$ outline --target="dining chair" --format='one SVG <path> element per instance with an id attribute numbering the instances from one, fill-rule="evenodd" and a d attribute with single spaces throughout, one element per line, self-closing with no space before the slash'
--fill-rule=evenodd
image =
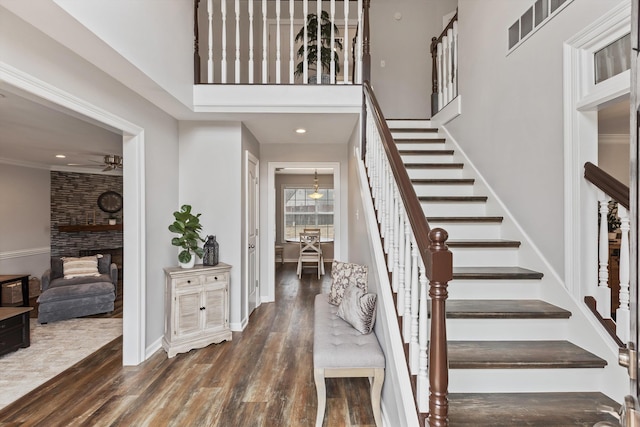
<path id="1" fill-rule="evenodd" d="M 324 275 L 324 262 L 320 239 L 320 232 L 301 232 L 299 239 L 300 249 L 297 270 L 298 277 L 301 278 L 303 267 L 303 263 L 317 263 L 318 279 L 322 275 Z"/>

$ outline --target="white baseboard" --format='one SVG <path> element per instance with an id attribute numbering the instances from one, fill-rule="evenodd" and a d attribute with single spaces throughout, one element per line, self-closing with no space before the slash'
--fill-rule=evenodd
<path id="1" fill-rule="evenodd" d="M 48 246 L 46 247 L 41 247 L 24 249 L 20 250 L 0 252 L 0 260 L 17 258 L 26 257 L 37 255 L 50 254 L 50 247 Z"/>
<path id="2" fill-rule="evenodd" d="M 145 349 L 145 360 L 149 359 L 152 355 L 160 349 L 162 348 L 162 337 L 159 337 L 159 338 Z"/>

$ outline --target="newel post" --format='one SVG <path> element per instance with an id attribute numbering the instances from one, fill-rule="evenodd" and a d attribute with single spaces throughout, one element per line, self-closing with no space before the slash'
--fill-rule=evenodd
<path id="1" fill-rule="evenodd" d="M 370 43 L 370 0 L 364 0 L 363 7 L 364 11 L 363 12 L 364 17 L 363 20 L 363 51 L 362 66 L 363 70 L 362 81 L 370 81 L 371 73 L 371 66 Z"/>
<path id="2" fill-rule="evenodd" d="M 200 66 L 199 43 L 199 35 L 198 16 L 198 12 L 199 4 L 200 0 L 194 0 L 194 84 L 201 84 L 200 75 Z"/>
<path id="3" fill-rule="evenodd" d="M 445 302 L 448 296 L 448 283 L 452 278 L 452 255 L 446 244 L 448 237 L 447 232 L 439 227 L 429 232 L 430 243 L 428 256 L 431 266 L 431 276 L 429 294 L 432 303 L 431 318 L 431 335 L 429 347 L 429 413 L 427 421 L 429 426 L 448 426 L 448 358 Z"/>

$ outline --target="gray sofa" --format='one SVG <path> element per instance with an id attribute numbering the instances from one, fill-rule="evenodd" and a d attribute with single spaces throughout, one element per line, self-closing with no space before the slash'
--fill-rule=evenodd
<path id="1" fill-rule="evenodd" d="M 63 261 L 57 257 L 51 257 L 51 268 L 44 272 L 41 280 L 42 292 L 38 299 L 38 322 L 43 323 L 109 312 L 113 311 L 116 294 L 118 277 L 118 270 L 116 264 L 111 262 L 111 254 L 104 254 L 98 261 L 98 270 L 101 276 L 88 276 L 65 279 L 63 275 Z"/>

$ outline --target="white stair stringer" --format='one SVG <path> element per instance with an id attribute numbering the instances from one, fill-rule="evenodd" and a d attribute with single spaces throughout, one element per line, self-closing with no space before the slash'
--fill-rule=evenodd
<path id="1" fill-rule="evenodd" d="M 572 312 L 569 319 L 516 320 L 512 319 L 452 319 L 447 321 L 449 340 L 515 340 L 567 340 L 607 361 L 607 366 L 603 368 L 505 369 L 450 369 L 450 392 L 504 392 L 527 391 L 547 392 L 558 391 L 599 391 L 620 402 L 628 390 L 628 378 L 624 369 L 617 365 L 617 347 L 581 301 L 572 296 L 559 276 L 478 171 L 446 129 L 442 128 L 436 133 L 408 132 L 392 129 L 393 137 L 402 139 L 447 138 L 440 149 L 455 150 L 450 162 L 464 164 L 463 169 L 407 169 L 411 179 L 441 179 L 474 178 L 472 194 L 489 196 L 485 203 L 421 203 L 428 217 L 499 216 L 504 218 L 500 225 L 493 224 L 491 233 L 498 233 L 499 238 L 521 242 L 514 258 L 509 258 L 507 265 L 517 265 L 543 274 L 543 280 L 486 280 L 454 279 L 449 284 L 449 299 L 540 299 Z M 500 252 L 486 257 L 452 248 L 454 269 L 458 266 L 502 265 L 495 263 L 495 256 L 500 257 Z M 465 239 L 457 233 L 469 232 L 467 239 L 477 238 L 482 231 L 469 231 L 474 225 L 462 224 L 432 223 L 452 232 L 457 240 Z M 414 143 L 401 142 L 397 146 L 402 149 L 417 149 Z M 444 196 L 441 186 L 436 193 L 430 194 L 420 187 L 421 196 L 433 195 Z M 436 144 L 421 144 L 430 150 Z"/>

